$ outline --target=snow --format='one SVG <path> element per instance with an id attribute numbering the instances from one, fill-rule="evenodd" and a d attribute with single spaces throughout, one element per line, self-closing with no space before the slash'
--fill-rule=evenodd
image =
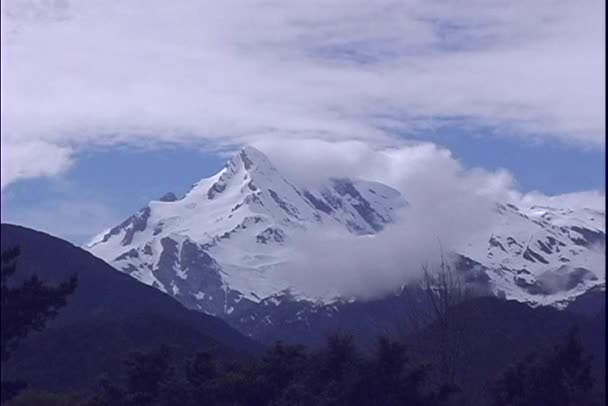
<path id="1" fill-rule="evenodd" d="M 605 225 L 604 214 L 595 212 L 592 217 L 586 210 L 577 211 L 545 207 L 516 208 L 509 207 L 500 214 L 498 224 L 491 237 L 503 247 L 485 244 L 481 239 L 470 244 L 461 253 L 489 268 L 501 270 L 504 272 L 489 272 L 495 292 L 502 291 L 507 298 L 535 305 L 549 305 L 562 303 L 573 299 L 593 287 L 605 283 L 605 267 L 604 263 L 605 253 L 602 249 L 580 246 L 573 242 L 572 238 L 583 237 L 570 227 L 581 227 L 597 231 L 605 235 Z M 579 267 L 592 271 L 598 279 L 594 281 L 587 280 L 570 290 L 543 295 L 528 293 L 514 282 L 516 277 L 529 283 L 534 283 L 543 272 L 557 270 L 566 264 L 571 269 Z M 546 262 L 526 260 L 525 254 L 528 249 L 541 256 Z M 515 274 L 519 270 L 524 270 L 528 273 Z M 554 247 L 549 245 L 554 241 Z"/>

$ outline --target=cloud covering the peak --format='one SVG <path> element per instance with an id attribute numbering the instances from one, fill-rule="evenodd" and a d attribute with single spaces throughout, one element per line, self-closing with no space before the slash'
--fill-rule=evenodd
<path id="1" fill-rule="evenodd" d="M 491 171 L 480 168 L 465 168 L 449 151 L 431 143 L 418 143 L 395 147 L 373 148 L 360 141 L 331 142 L 309 139 L 256 144 L 258 148 L 265 152 L 281 173 L 299 184 L 315 188 L 328 177 L 358 178 L 384 183 L 398 190 L 409 204 L 397 212 L 397 221 L 374 236 L 355 236 L 339 230 L 329 229 L 322 233 L 304 234 L 294 240 L 292 249 L 299 254 L 285 271 L 292 285 L 309 294 L 351 296 L 367 299 L 383 295 L 412 280 L 420 277 L 423 264 L 437 265 L 441 252 L 461 252 L 473 241 L 486 241 L 493 232 L 500 232 L 500 217 L 496 215 L 497 203 L 512 203 L 525 209 L 538 204 L 556 208 L 604 210 L 605 194 L 598 191 L 589 191 L 553 196 L 548 196 L 538 192 L 523 194 L 517 190 L 517 183 L 511 174 L 503 169 Z"/>

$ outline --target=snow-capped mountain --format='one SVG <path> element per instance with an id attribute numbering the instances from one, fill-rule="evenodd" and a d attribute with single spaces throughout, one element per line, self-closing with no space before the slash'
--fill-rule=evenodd
<path id="1" fill-rule="evenodd" d="M 263 153 L 247 146 L 233 157 L 217 175 L 199 181 L 184 197 L 178 199 L 171 193 L 150 204 L 117 226 L 97 236 L 86 246 L 91 252 L 107 261 L 120 270 L 175 297 L 190 307 L 219 315 L 232 312 L 235 304 L 242 300 L 255 302 L 288 289 L 296 296 L 301 295 L 297 288 L 288 284 L 284 273 L 293 251 L 290 240 L 302 233 L 339 232 L 367 235 L 376 233 L 395 220 L 395 210 L 407 204 L 398 191 L 379 183 L 345 179 L 329 179 L 314 190 L 297 186 L 282 176 Z"/>
<path id="2" fill-rule="evenodd" d="M 273 316 L 268 309 L 276 309 L 283 302 L 292 308 L 297 301 L 299 316 L 308 311 L 318 312 L 321 307 L 330 313 L 337 311 L 336 303 L 342 303 L 339 298 L 313 297 L 288 283 L 289 263 L 297 249 L 294 242 L 301 234 L 312 235 L 332 232 L 371 237 L 396 220 L 398 209 L 409 207 L 406 198 L 397 191 L 380 183 L 348 179 L 327 179 L 314 189 L 300 186 L 282 176 L 262 152 L 246 146 L 229 161 L 219 173 L 196 183 L 185 196 L 178 198 L 170 193 L 151 203 L 117 226 L 98 235 L 86 246 L 92 253 L 104 259 L 118 269 L 173 296 L 190 308 L 236 320 L 234 324 L 257 323 L 273 324 Z M 605 212 L 589 209 L 569 210 L 551 207 L 518 207 L 509 203 L 498 203 L 496 207 L 497 225 L 491 234 L 482 236 L 457 253 L 458 267 L 468 277 L 485 284 L 492 293 L 536 305 L 547 304 L 561 307 L 590 289 L 605 286 Z M 249 333 L 257 328 L 246 328 Z"/>

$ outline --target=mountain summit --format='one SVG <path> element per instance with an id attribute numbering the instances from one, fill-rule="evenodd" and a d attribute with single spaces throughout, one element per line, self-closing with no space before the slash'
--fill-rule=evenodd
<path id="1" fill-rule="evenodd" d="M 189 307 L 214 315 L 227 317 L 287 295 L 291 301 L 327 302 L 328 298 L 314 297 L 289 283 L 289 265 L 298 251 L 297 238 L 302 235 L 320 237 L 329 232 L 371 238 L 397 219 L 397 209 L 407 210 L 408 204 L 400 192 L 380 183 L 344 178 L 321 179 L 313 189 L 305 187 L 285 178 L 262 152 L 252 147 L 245 147 L 233 156 L 218 174 L 198 181 L 182 199 L 167 193 L 115 227 L 99 235 L 86 248 L 122 271 L 173 296 Z M 497 225 L 490 235 L 483 235 L 456 254 L 458 269 L 482 283 L 494 294 L 535 305 L 546 304 L 563 307 L 575 298 L 593 288 L 604 288 L 605 213 L 589 209 L 569 210 L 550 207 L 518 207 L 508 202 L 496 202 Z"/>

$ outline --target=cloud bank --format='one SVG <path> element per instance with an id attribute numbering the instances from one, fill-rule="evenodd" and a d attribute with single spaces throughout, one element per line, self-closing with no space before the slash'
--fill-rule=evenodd
<path id="1" fill-rule="evenodd" d="M 313 235 L 306 234 L 295 239 L 294 250 L 298 253 L 293 263 L 284 270 L 292 285 L 314 295 L 341 295 L 371 298 L 383 295 L 403 284 L 421 276 L 421 265 L 437 262 L 441 252 L 457 251 L 480 234 L 487 235 L 495 224 L 495 202 L 518 199 L 514 179 L 505 170 L 487 171 L 479 168 L 465 169 L 448 151 L 430 143 L 413 144 L 406 146 L 375 149 L 362 142 L 329 142 L 309 139 L 257 144 L 259 148 L 265 151 L 281 172 L 298 183 L 313 187 L 321 180 L 331 177 L 347 176 L 382 182 L 400 191 L 409 204 L 397 213 L 398 221 L 372 237 L 357 237 L 338 230 L 329 229 Z"/>
<path id="2" fill-rule="evenodd" d="M 400 144 L 394 133 L 410 133 L 430 128 L 445 121 L 497 127 L 504 133 L 555 138 L 587 146 L 604 147 L 605 126 L 605 3 L 600 0 L 562 1 L 441 1 L 345 0 L 290 2 L 268 0 L 207 2 L 132 1 L 56 1 L 2 0 L 2 148 L 13 157 L 10 170 L 3 170 L 3 186 L 24 177 L 57 173 L 71 162 L 73 152 L 91 144 L 182 142 L 204 139 L 220 146 L 285 139 L 357 140 L 379 146 Z M 48 146 L 35 171 L 26 168 L 39 155 L 41 145 Z"/>

